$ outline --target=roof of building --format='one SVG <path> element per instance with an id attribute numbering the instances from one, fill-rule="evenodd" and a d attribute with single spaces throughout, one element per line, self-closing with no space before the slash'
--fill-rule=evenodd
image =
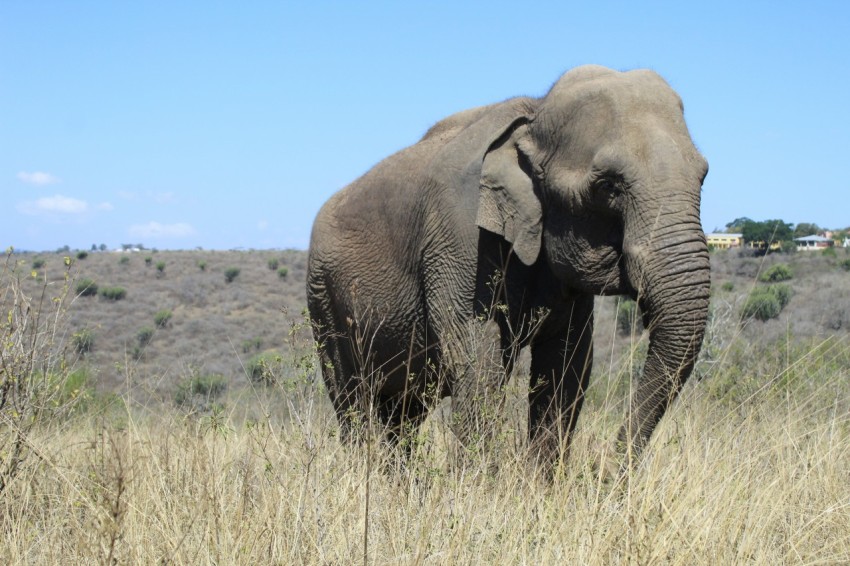
<path id="1" fill-rule="evenodd" d="M 811 235 L 805 237 L 795 238 L 794 241 L 801 242 L 827 242 L 832 241 L 831 238 L 826 238 L 821 236 L 815 235 Z"/>
<path id="2" fill-rule="evenodd" d="M 710 233 L 705 235 L 708 238 L 742 238 L 742 233 Z"/>

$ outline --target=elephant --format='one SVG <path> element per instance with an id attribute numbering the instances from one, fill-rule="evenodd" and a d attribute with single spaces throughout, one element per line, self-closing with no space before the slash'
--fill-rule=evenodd
<path id="1" fill-rule="evenodd" d="M 520 97 L 454 114 L 432 126 L 418 142 L 387 158 L 327 200 L 316 217 L 311 234 L 307 280 L 308 307 L 319 352 L 324 381 L 345 439 L 369 417 L 379 420 L 392 443 L 417 428 L 436 399 L 451 396 L 451 426 L 462 446 L 485 438 L 493 422 L 489 401 L 497 402 L 522 347 L 530 348 L 528 443 L 536 461 L 551 468 L 566 457 L 592 371 L 594 295 L 627 295 L 638 302 L 649 341 L 644 368 L 631 389 L 626 418 L 615 440 L 624 462 L 639 454 L 692 371 L 703 340 L 708 313 L 710 278 L 708 249 L 700 220 L 700 193 L 709 165 L 694 145 L 685 122 L 683 102 L 666 81 L 652 70 L 618 71 L 592 65 L 570 69 L 540 98 Z"/>

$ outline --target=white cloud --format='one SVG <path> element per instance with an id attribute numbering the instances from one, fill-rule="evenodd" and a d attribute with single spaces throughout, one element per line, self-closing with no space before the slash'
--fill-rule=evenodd
<path id="1" fill-rule="evenodd" d="M 51 214 L 80 214 L 84 213 L 88 210 L 89 206 L 87 202 L 77 199 L 57 194 L 51 197 L 43 197 L 33 201 L 27 201 L 19 204 L 17 208 L 21 212 L 32 215 Z"/>
<path id="2" fill-rule="evenodd" d="M 24 183 L 39 186 L 54 184 L 60 182 L 60 179 L 49 173 L 43 172 L 32 172 L 22 171 L 17 174 L 17 178 Z"/>
<path id="3" fill-rule="evenodd" d="M 186 223 L 164 224 L 152 221 L 145 224 L 139 224 L 130 226 L 128 230 L 128 234 L 133 237 L 154 239 L 159 238 L 179 238 L 189 236 L 195 234 L 195 230 L 191 225 Z"/>
<path id="4" fill-rule="evenodd" d="M 257 229 L 260 231 L 265 231 L 268 227 L 269 224 L 267 220 L 262 219 L 258 221 L 257 225 Z"/>
<path id="5" fill-rule="evenodd" d="M 111 203 L 107 202 L 103 202 L 99 204 L 95 207 L 99 210 L 106 211 L 111 211 L 115 208 L 114 207 Z"/>

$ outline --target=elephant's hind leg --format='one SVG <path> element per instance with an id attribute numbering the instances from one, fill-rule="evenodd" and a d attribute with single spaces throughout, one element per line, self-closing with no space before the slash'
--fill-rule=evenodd
<path id="1" fill-rule="evenodd" d="M 346 338 L 327 334 L 319 347 L 324 381 L 340 427 L 340 438 L 343 443 L 350 444 L 359 438 L 365 421 L 363 411 L 365 403 L 361 396 L 355 375 L 356 370 Z"/>
<path id="2" fill-rule="evenodd" d="M 394 397 L 386 399 L 380 399 L 377 408 L 377 416 L 382 427 L 384 436 L 391 449 L 398 448 L 400 456 L 406 461 L 410 458 L 416 445 L 416 435 L 419 427 L 427 415 L 427 408 L 424 402 L 416 396 L 411 395 L 406 397 Z"/>

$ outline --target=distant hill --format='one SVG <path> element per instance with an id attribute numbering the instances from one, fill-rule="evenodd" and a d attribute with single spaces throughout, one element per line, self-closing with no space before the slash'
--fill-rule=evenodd
<path id="1" fill-rule="evenodd" d="M 121 300 L 110 300 L 100 296 L 77 296 L 69 306 L 68 342 L 72 334 L 88 328 L 94 339 L 91 351 L 79 357 L 78 364 L 89 368 L 97 389 L 170 399 L 180 382 L 199 374 L 222 374 L 231 387 L 247 383 L 245 365 L 259 353 L 285 351 L 291 325 L 302 323 L 306 304 L 305 289 L 306 252 L 293 250 L 261 251 L 224 251 L 92 252 L 84 259 L 76 260 L 72 271 L 77 282 L 86 277 L 102 287 L 122 287 L 127 294 Z M 750 340 L 769 341 L 791 334 L 797 339 L 850 332 L 850 273 L 840 266 L 850 258 L 849 250 L 838 249 L 834 258 L 816 252 L 749 257 L 745 251 L 734 250 L 711 253 L 714 323 L 736 325 L 743 303 L 752 289 L 760 285 L 756 276 L 778 262 L 789 264 L 795 276 L 787 282 L 794 294 L 778 318 L 766 322 L 752 321 L 741 330 Z M 596 372 L 602 371 L 629 350 L 630 338 L 618 334 L 615 316 L 617 297 L 597 298 L 596 331 Z M 15 254 L 24 266 L 43 264 L 36 271 L 52 280 L 63 274 L 63 254 Z M 160 329 L 154 320 L 159 311 L 171 311 L 170 322 Z M 25 283 L 29 292 L 38 293 L 42 285 L 30 276 Z M 138 335 L 145 328 L 153 330 L 149 344 L 143 346 Z M 240 270 L 229 284 L 225 276 L 228 269 Z M 285 267 L 285 278 L 278 272 Z"/>

